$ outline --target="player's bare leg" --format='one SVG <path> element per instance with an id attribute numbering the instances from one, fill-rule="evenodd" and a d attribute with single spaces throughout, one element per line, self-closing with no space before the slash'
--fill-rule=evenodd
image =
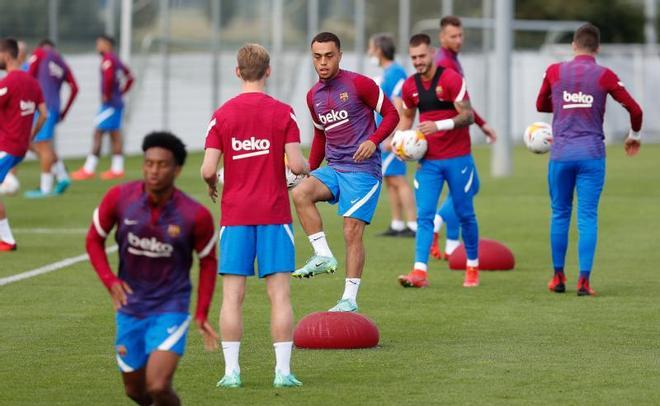
<path id="1" fill-rule="evenodd" d="M 101 179 L 107 180 L 120 179 L 124 177 L 124 167 L 123 146 L 123 142 L 121 132 L 118 130 L 114 130 L 110 132 L 111 146 L 112 151 L 111 166 L 110 170 L 104 172 L 100 175 Z"/>
<path id="2" fill-rule="evenodd" d="M 404 176 L 398 176 L 391 179 L 396 186 L 396 190 L 398 194 L 397 199 L 401 206 L 403 214 L 406 219 L 406 228 L 402 236 L 410 237 L 414 237 L 417 228 L 416 219 L 416 214 L 414 196 L 411 188 L 407 180 Z"/>
<path id="3" fill-rule="evenodd" d="M 398 184 L 395 176 L 386 176 L 384 179 L 388 195 L 388 200 L 390 204 L 391 217 L 392 221 L 390 227 L 380 235 L 383 236 L 395 236 L 405 229 L 405 224 L 403 223 L 402 212 L 402 206 L 400 198 L 400 193 L 398 189 Z"/>
<path id="4" fill-rule="evenodd" d="M 146 368 L 142 368 L 136 371 L 126 373 L 122 373 L 122 377 L 126 395 L 139 405 L 151 405 L 153 402 L 147 391 L 146 382 L 146 374 L 145 372 Z"/>
<path id="5" fill-rule="evenodd" d="M 365 252 L 363 240 L 363 236 L 366 223 L 361 220 L 345 217 L 343 227 L 344 237 L 346 245 L 346 271 L 345 288 L 342 297 L 334 307 L 328 310 L 332 312 L 358 312 L 357 299 L 357 295 L 360 284 L 365 261 Z"/>
<path id="6" fill-rule="evenodd" d="M 307 235 L 314 248 L 315 255 L 307 262 L 305 266 L 295 271 L 292 275 L 294 277 L 310 277 L 318 274 L 334 272 L 337 267 L 337 263 L 327 243 L 323 230 L 323 226 L 321 216 L 316 206 L 317 202 L 331 200 L 333 196 L 329 189 L 321 181 L 314 177 L 310 176 L 293 189 L 293 198 L 297 213 L 303 229 Z"/>
<path id="7" fill-rule="evenodd" d="M 171 406 L 177 406 L 181 403 L 173 388 L 173 377 L 180 357 L 176 353 L 168 351 L 153 351 L 149 357 L 146 369 L 146 385 L 148 394 L 152 399 L 154 405 Z"/>
<path id="8" fill-rule="evenodd" d="M 101 152 L 102 142 L 104 132 L 97 128 L 94 132 L 91 153 L 87 157 L 83 167 L 72 173 L 71 176 L 74 180 L 85 180 L 89 179 L 94 178 L 96 169 L 100 156 Z"/>
<path id="9" fill-rule="evenodd" d="M 221 308 L 219 321 L 222 340 L 222 346 L 225 363 L 225 375 L 216 385 L 220 387 L 233 388 L 241 387 L 239 359 L 240 342 L 243 330 L 242 311 L 242 305 L 244 298 L 247 278 L 243 276 L 233 275 L 223 275 L 223 300 Z"/>
<path id="10" fill-rule="evenodd" d="M 41 171 L 40 180 L 40 185 L 39 189 L 27 191 L 25 195 L 29 198 L 37 198 L 49 196 L 53 192 L 54 180 L 54 176 L 51 171 L 51 169 L 56 160 L 56 157 L 52 141 L 40 141 L 32 144 L 31 147 L 32 151 L 37 155 L 40 161 L 40 167 Z"/>

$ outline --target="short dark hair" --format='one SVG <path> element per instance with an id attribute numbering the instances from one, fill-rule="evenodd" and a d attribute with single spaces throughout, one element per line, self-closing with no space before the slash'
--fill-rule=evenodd
<path id="1" fill-rule="evenodd" d="M 445 16 L 441 18 L 440 23 L 440 28 L 442 29 L 447 26 L 449 25 L 458 27 L 462 27 L 462 23 L 459 17 L 453 16 L 449 15 L 451 16 Z"/>
<path id="2" fill-rule="evenodd" d="M 9 37 L 0 39 L 0 52 L 8 52 L 12 59 L 18 58 L 18 54 L 19 50 L 18 43 L 16 39 Z"/>
<path id="3" fill-rule="evenodd" d="M 393 36 L 387 33 L 379 33 L 374 35 L 370 38 L 376 48 L 380 49 L 384 57 L 388 60 L 394 60 L 395 50 L 395 46 Z"/>
<path id="4" fill-rule="evenodd" d="M 430 36 L 426 34 L 422 33 L 420 33 L 412 36 L 409 41 L 409 46 L 412 47 L 416 47 L 420 45 L 425 44 L 430 46 L 431 42 Z"/>
<path id="5" fill-rule="evenodd" d="M 185 162 L 187 155 L 185 144 L 176 136 L 170 132 L 164 131 L 154 131 L 145 136 L 142 145 L 143 152 L 146 152 L 149 148 L 158 147 L 166 149 L 172 152 L 177 166 L 183 166 Z"/>
<path id="6" fill-rule="evenodd" d="M 108 42 L 109 43 L 113 46 L 115 46 L 115 39 L 111 36 L 106 34 L 102 34 L 97 37 L 97 38 Z"/>
<path id="7" fill-rule="evenodd" d="M 580 49 L 588 50 L 595 53 L 598 49 L 600 44 L 600 32 L 599 28 L 594 25 L 590 23 L 586 23 L 578 28 L 575 33 L 573 40 L 577 47 Z"/>
<path id="8" fill-rule="evenodd" d="M 54 48 L 55 46 L 55 44 L 52 40 L 48 38 L 44 38 L 38 43 L 38 47 L 49 46 Z"/>
<path id="9" fill-rule="evenodd" d="M 330 42 L 334 42 L 338 50 L 341 50 L 341 45 L 340 40 L 336 34 L 329 32 L 322 32 L 318 34 L 311 40 L 310 47 L 313 43 L 317 42 L 321 43 Z"/>

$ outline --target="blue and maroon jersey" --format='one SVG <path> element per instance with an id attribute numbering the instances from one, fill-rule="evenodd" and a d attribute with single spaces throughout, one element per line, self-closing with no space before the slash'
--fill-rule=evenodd
<path id="1" fill-rule="evenodd" d="M 307 102 L 316 130 L 310 154 L 310 167 L 316 170 L 325 156 L 329 166 L 340 172 L 366 172 L 381 180 L 381 157 L 378 148 L 370 158 L 360 162 L 355 162 L 353 156 L 360 145 L 369 139 L 377 146 L 394 131 L 399 120 L 397 111 L 389 99 L 385 97 L 381 88 L 371 78 L 349 71 L 341 70 L 332 79 L 319 81 L 307 94 Z M 374 110 L 383 117 L 380 127 L 376 128 Z"/>
<path id="2" fill-rule="evenodd" d="M 435 121 L 453 118 L 459 113 L 454 107 L 454 103 L 469 99 L 465 81 L 455 70 L 438 67 L 430 81 L 425 81 L 419 73 L 408 78 L 403 86 L 402 98 L 405 109 L 418 109 L 420 113 L 419 122 Z M 466 155 L 471 152 L 471 143 L 468 126 L 445 131 L 437 131 L 427 136 L 428 148 L 424 159 L 446 159 Z"/>
<path id="3" fill-rule="evenodd" d="M 46 106 L 50 110 L 60 111 L 60 91 L 63 81 L 68 80 L 70 84 L 73 81 L 70 69 L 59 53 L 50 48 L 42 47 L 36 49 L 29 59 L 29 73 L 38 80 L 44 95 Z"/>
<path id="4" fill-rule="evenodd" d="M 208 256 L 215 257 L 216 236 L 212 217 L 208 209 L 177 189 L 164 205 L 156 207 L 151 203 L 142 181 L 135 181 L 113 187 L 106 194 L 93 216 L 93 227 L 100 238 L 105 238 L 116 225 L 115 239 L 119 248 L 119 268 L 118 277 L 129 285 L 133 292 L 128 297 L 128 304 L 119 308 L 120 312 L 137 317 L 143 317 L 164 312 L 188 312 L 191 293 L 191 284 L 189 276 L 194 251 L 201 260 Z M 98 258 L 90 252 L 91 260 L 105 285 L 109 288 L 116 280 L 100 263 Z"/>
<path id="5" fill-rule="evenodd" d="M 605 154 L 603 123 L 607 95 L 610 94 L 630 112 L 632 131 L 641 130 L 642 110 L 625 88 L 615 73 L 609 69 L 597 64 L 594 57 L 581 54 L 570 61 L 551 65 L 547 68 L 537 100 L 537 110 L 543 112 L 553 112 L 553 142 L 551 150 L 551 159 L 564 161 L 603 158 Z"/>
<path id="6" fill-rule="evenodd" d="M 102 53 L 101 72 L 101 90 L 105 104 L 118 108 L 122 108 L 124 104 L 122 97 L 124 93 L 128 91 L 133 82 L 133 78 L 131 73 L 127 66 L 123 64 L 113 52 Z M 126 82 L 122 89 L 122 81 Z"/>

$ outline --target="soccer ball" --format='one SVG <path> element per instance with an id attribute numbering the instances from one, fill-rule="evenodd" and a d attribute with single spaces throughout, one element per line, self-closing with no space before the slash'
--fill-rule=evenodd
<path id="1" fill-rule="evenodd" d="M 305 175 L 301 174 L 297 175 L 293 173 L 289 167 L 285 165 L 285 171 L 287 186 L 288 189 L 292 189 L 298 185 L 305 177 Z"/>
<path id="2" fill-rule="evenodd" d="M 418 160 L 424 157 L 428 147 L 428 143 L 424 134 L 416 130 L 407 130 L 403 131 L 397 131 L 394 135 L 392 141 L 392 151 L 401 159 L 405 161 L 411 161 Z"/>
<path id="3" fill-rule="evenodd" d="M 526 128 L 524 135 L 524 142 L 527 148 L 534 153 L 539 154 L 547 153 L 551 148 L 553 139 L 552 132 L 552 127 L 548 124 L 544 122 L 534 122 Z"/>
<path id="4" fill-rule="evenodd" d="M 4 182 L 0 186 L 0 195 L 14 195 L 19 191 L 20 187 L 20 183 L 17 177 L 10 173 L 5 177 Z"/>

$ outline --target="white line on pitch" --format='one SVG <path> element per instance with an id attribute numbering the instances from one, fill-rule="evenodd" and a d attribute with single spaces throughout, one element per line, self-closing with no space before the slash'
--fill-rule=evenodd
<path id="1" fill-rule="evenodd" d="M 19 234 L 25 233 L 36 234 L 82 234 L 87 233 L 88 229 L 82 228 L 12 228 L 12 232 Z"/>
<path id="2" fill-rule="evenodd" d="M 74 264 L 88 260 L 88 254 L 84 254 L 78 256 L 69 258 L 37 268 L 33 270 L 24 272 L 0 279 L 0 286 L 2 286 L 51 272 L 70 266 Z M 117 251 L 118 247 L 116 245 L 106 248 L 106 253 L 111 253 Z"/>

